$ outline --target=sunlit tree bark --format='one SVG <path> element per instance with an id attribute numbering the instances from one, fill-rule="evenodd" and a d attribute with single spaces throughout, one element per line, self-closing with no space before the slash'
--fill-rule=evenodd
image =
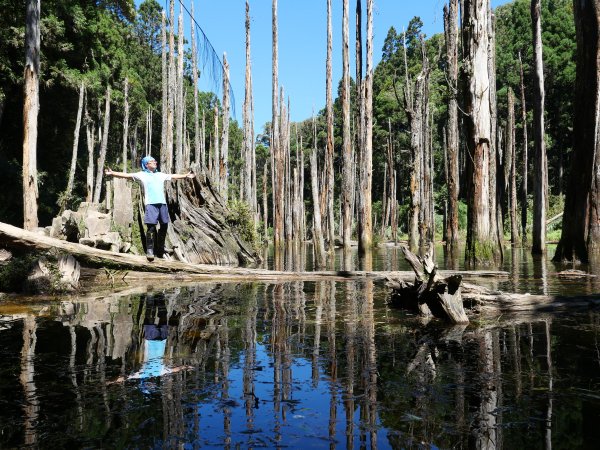
<path id="1" fill-rule="evenodd" d="M 22 169 L 23 191 L 23 209 L 24 229 L 32 230 L 38 226 L 38 206 L 37 147 L 39 100 L 40 39 L 40 0 L 27 0 L 26 6 L 25 53 L 24 87 L 23 126 L 23 160 Z"/>

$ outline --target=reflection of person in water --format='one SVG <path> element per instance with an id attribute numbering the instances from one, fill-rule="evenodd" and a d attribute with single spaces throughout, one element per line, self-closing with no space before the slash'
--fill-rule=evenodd
<path id="1" fill-rule="evenodd" d="M 192 368 L 187 366 L 170 367 L 166 365 L 164 359 L 169 329 L 167 322 L 166 311 L 164 307 L 164 299 L 160 298 L 155 299 L 151 294 L 146 299 L 146 304 L 147 308 L 145 322 L 143 326 L 143 361 L 140 370 L 128 376 L 122 376 L 116 379 L 113 383 L 120 383 L 130 379 L 138 379 L 142 380 L 150 378 L 160 377 L 164 375 L 178 372 L 182 370 Z M 148 387 L 142 383 L 140 387 L 144 392 L 148 392 Z"/>
<path id="2" fill-rule="evenodd" d="M 143 326 L 144 336 L 144 359 L 143 364 L 140 370 L 128 377 L 129 379 L 157 377 L 174 371 L 164 365 L 164 356 L 167 342 L 168 328 L 167 324 L 161 325 L 148 324 Z"/>

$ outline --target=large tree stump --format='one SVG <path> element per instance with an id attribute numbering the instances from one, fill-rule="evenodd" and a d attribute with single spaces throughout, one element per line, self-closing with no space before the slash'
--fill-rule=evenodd
<path id="1" fill-rule="evenodd" d="M 430 252 L 426 253 L 425 257 L 421 258 L 411 252 L 403 245 L 402 250 L 406 259 L 415 273 L 415 280 L 413 284 L 400 280 L 388 279 L 387 285 L 393 289 L 392 298 L 392 305 L 410 309 L 424 316 L 432 315 L 455 324 L 468 323 L 469 321 L 464 309 L 462 301 L 461 288 L 462 277 L 456 274 L 444 279 L 436 276 L 437 268 Z"/>

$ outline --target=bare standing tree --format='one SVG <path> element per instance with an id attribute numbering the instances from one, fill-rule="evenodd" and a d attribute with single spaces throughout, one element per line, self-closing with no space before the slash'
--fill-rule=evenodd
<path id="1" fill-rule="evenodd" d="M 85 88 L 83 80 L 80 85 L 78 108 L 74 136 L 74 140 L 72 150 L 72 155 L 67 186 L 61 207 L 61 211 L 65 209 L 68 201 L 71 197 L 73 188 L 76 168 L 80 131 L 81 126 L 83 105 L 84 104 Z"/>
<path id="2" fill-rule="evenodd" d="M 244 135 L 243 138 L 243 159 L 242 193 L 241 198 L 249 204 L 253 212 L 256 213 L 256 207 L 252 188 L 254 151 L 254 132 L 252 128 L 252 88 L 251 65 L 250 38 L 250 24 L 249 1 L 246 0 L 246 16 L 245 20 L 246 40 L 246 59 L 245 82 L 245 96 L 243 108 Z"/>
<path id="3" fill-rule="evenodd" d="M 86 202 L 93 202 L 94 176 L 94 158 L 95 136 L 95 127 L 93 121 L 88 113 L 87 106 L 87 100 L 86 102 L 85 114 L 86 134 L 86 139 L 88 154 L 88 162 L 86 174 L 86 189 L 87 193 L 86 198 Z"/>
<path id="4" fill-rule="evenodd" d="M 532 243 L 532 254 L 543 254 L 546 250 L 546 216 L 547 190 L 547 159 L 545 146 L 544 105 L 545 96 L 543 66 L 541 22 L 541 0 L 531 0 L 531 12 L 533 41 L 535 65 L 534 78 L 534 172 L 534 209 Z"/>
<path id="5" fill-rule="evenodd" d="M 491 121 L 492 117 L 490 93 L 490 81 L 488 61 L 489 41 L 488 12 L 490 8 L 489 0 L 464 0 L 463 25 L 462 29 L 464 58 L 463 70 L 465 87 L 466 141 L 468 153 L 467 163 L 469 167 L 467 184 L 468 214 L 467 241 L 465 257 L 467 264 L 492 263 L 501 258 L 497 233 L 490 222 L 491 215 L 490 210 L 490 158 L 492 131 Z"/>
<path id="6" fill-rule="evenodd" d="M 101 144 L 100 149 L 100 153 L 98 158 L 94 192 L 93 201 L 95 203 L 99 203 L 101 192 L 107 148 L 108 136 L 110 121 L 110 113 L 111 87 L 107 83 L 105 98 L 105 107 L 103 129 Z"/>
<path id="7" fill-rule="evenodd" d="M 567 185 L 561 237 L 553 260 L 558 261 L 566 260 L 588 262 L 593 254 L 596 258 L 600 250 L 600 152 L 598 134 L 600 119 L 600 42 L 598 38 L 600 34 L 600 0 L 590 0 L 585 2 L 573 2 L 577 42 L 573 127 L 574 143 L 571 164 L 571 175 Z"/>
<path id="8" fill-rule="evenodd" d="M 229 133 L 229 118 L 230 110 L 229 87 L 229 66 L 226 55 L 224 52 L 223 57 L 223 100 L 222 123 L 221 148 L 219 166 L 219 182 L 221 194 L 227 203 L 228 197 L 228 173 L 229 169 L 228 165 Z"/>
<path id="9" fill-rule="evenodd" d="M 279 109 L 278 93 L 279 89 L 278 80 L 278 51 L 277 0 L 273 0 L 272 3 L 272 120 L 271 124 L 272 128 L 271 147 L 272 161 L 273 207 L 273 225 L 275 246 L 279 247 L 283 244 L 284 236 L 284 187 L 283 183 L 284 175 L 284 163 L 280 146 L 279 125 L 279 117 L 278 113 Z"/>
<path id="10" fill-rule="evenodd" d="M 450 0 L 449 5 L 444 7 L 444 17 L 447 65 L 447 76 L 449 87 L 448 120 L 447 133 L 448 171 L 448 210 L 446 227 L 447 231 L 447 245 L 458 245 L 458 216 L 459 166 L 458 161 L 459 147 L 458 114 L 457 98 L 458 90 L 458 41 L 457 0 Z"/>
<path id="11" fill-rule="evenodd" d="M 160 159 L 161 167 L 166 168 L 167 154 L 167 128 L 168 124 L 167 120 L 168 112 L 168 77 L 169 75 L 167 63 L 167 51 L 166 28 L 166 17 L 164 9 L 161 15 L 161 44 L 162 42 L 161 50 L 162 78 L 162 121 L 161 132 L 160 155 Z"/>
<path id="12" fill-rule="evenodd" d="M 341 199 L 343 215 L 342 226 L 342 240 L 345 251 L 350 249 L 351 231 L 352 220 L 351 211 L 352 206 L 351 197 L 354 187 L 352 184 L 352 155 L 350 125 L 350 86 L 349 63 L 349 0 L 343 0 L 343 15 L 342 52 L 343 68 L 342 97 L 341 101 L 343 120 L 343 173 L 342 182 L 343 186 Z"/>
<path id="13" fill-rule="evenodd" d="M 199 114 L 198 93 L 198 67 L 197 56 L 196 36 L 194 24 L 195 22 L 194 3 L 192 0 L 191 5 L 191 31 L 192 53 L 192 79 L 194 94 L 194 160 L 195 164 L 200 164 L 204 165 L 204 161 L 201 157 L 200 138 Z"/>
<path id="14" fill-rule="evenodd" d="M 23 135 L 23 209 L 24 229 L 32 230 L 38 226 L 38 219 L 37 214 L 38 210 L 37 145 L 39 102 L 40 39 L 40 0 L 27 0 L 26 6 L 25 55 L 24 84 Z"/>
<path id="15" fill-rule="evenodd" d="M 521 234 L 523 245 L 527 240 L 527 220 L 528 198 L 528 146 L 527 121 L 527 113 L 525 97 L 525 91 L 523 67 L 521 53 L 519 50 L 518 56 L 519 60 L 520 78 L 521 117 L 523 130 L 522 172 L 521 201 Z"/>
<path id="16" fill-rule="evenodd" d="M 364 112 L 365 120 L 364 139 L 362 142 L 362 158 L 360 167 L 361 173 L 361 185 L 360 189 L 362 196 L 359 224 L 359 252 L 364 252 L 372 247 L 373 236 L 372 213 L 372 162 L 373 140 L 373 50 L 373 0 L 367 0 L 367 32 L 366 49 L 367 53 L 366 70 L 364 82 Z"/>
<path id="17" fill-rule="evenodd" d="M 174 53 L 175 42 L 174 39 L 174 0 L 170 0 L 169 9 L 169 22 L 170 26 L 169 39 L 168 72 L 167 120 L 166 125 L 166 142 L 165 159 L 162 163 L 161 169 L 168 173 L 172 172 L 173 162 L 174 119 L 176 98 L 176 73 Z"/>
<path id="18" fill-rule="evenodd" d="M 332 21 L 331 0 L 327 0 L 327 46 L 326 69 L 326 118 L 327 130 L 325 160 L 325 174 L 326 186 L 322 193 L 326 200 L 320 202 L 325 205 L 325 211 L 322 211 L 326 217 L 327 233 L 329 252 L 333 252 L 335 241 L 334 202 L 334 170 L 333 166 L 334 152 L 334 126 L 333 105 L 332 82 Z"/>
<path id="19" fill-rule="evenodd" d="M 506 158 L 510 160 L 509 169 L 509 187 L 510 191 L 509 204 L 511 231 L 511 245 L 517 245 L 519 237 L 519 231 L 517 219 L 517 197 L 516 178 L 515 123 L 514 98 L 514 94 L 511 88 L 508 89 L 508 115 L 507 122 L 506 151 L 507 155 L 510 154 L 510 158 Z"/>
<path id="20" fill-rule="evenodd" d="M 184 106 L 183 79 L 184 75 L 183 71 L 184 63 L 183 16 L 181 10 L 178 19 L 178 43 L 177 72 L 175 76 L 176 88 L 175 113 L 175 135 L 176 139 L 175 150 L 175 171 L 178 173 L 183 170 L 184 162 L 184 128 L 183 124 Z"/>
<path id="21" fill-rule="evenodd" d="M 128 92 L 129 90 L 129 81 L 127 77 L 125 77 L 124 84 L 124 111 L 123 134 L 122 157 L 122 168 L 123 172 L 127 172 L 127 146 L 128 142 L 129 112 Z"/>

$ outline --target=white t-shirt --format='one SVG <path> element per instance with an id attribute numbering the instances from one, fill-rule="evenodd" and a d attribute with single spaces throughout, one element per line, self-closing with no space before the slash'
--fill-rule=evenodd
<path id="1" fill-rule="evenodd" d="M 144 192 L 145 204 L 166 204 L 166 199 L 165 195 L 164 182 L 172 179 L 172 175 L 159 172 L 150 172 L 140 171 L 132 174 L 133 178 L 142 184 Z"/>

